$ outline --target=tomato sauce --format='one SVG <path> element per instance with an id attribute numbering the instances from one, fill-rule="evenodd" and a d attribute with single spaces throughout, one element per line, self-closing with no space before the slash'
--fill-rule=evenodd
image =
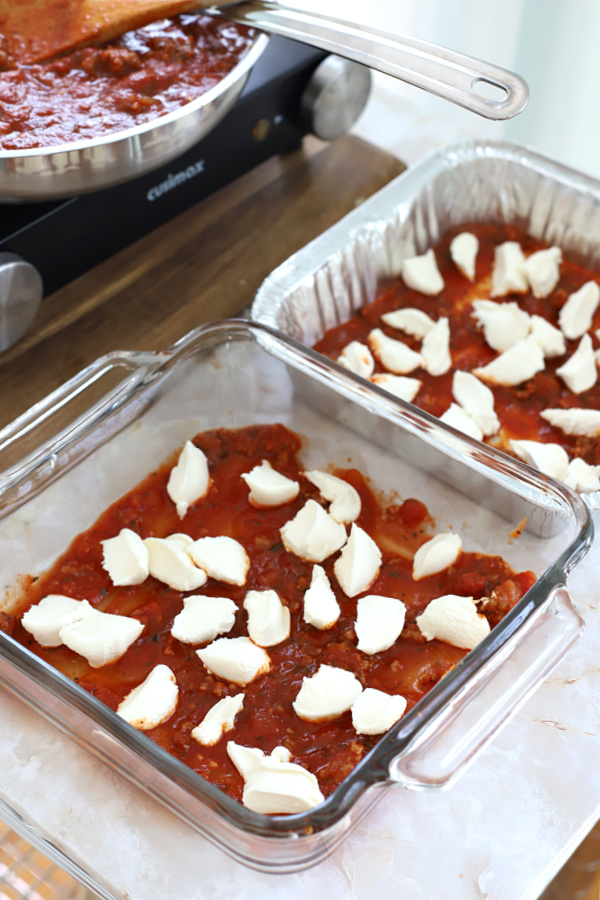
<path id="1" fill-rule="evenodd" d="M 7 71 L 0 71 L 0 148 L 7 150 L 22 150 L 59 145 L 67 142 L 96 138 L 137 126 L 176 110 L 215 86 L 234 68 L 255 40 L 256 31 L 202 14 L 189 14 L 161 20 L 127 33 L 117 40 L 103 45 L 86 47 L 38 64 L 12 66 L 11 59 L 3 58 L 0 41 L 0 68 L 7 66 Z"/>
<path id="2" fill-rule="evenodd" d="M 358 598 L 349 599 L 342 593 L 332 572 L 335 555 L 322 563 L 342 610 L 338 622 L 328 630 L 318 630 L 303 621 L 303 595 L 310 584 L 312 565 L 284 550 L 279 529 L 311 498 L 322 502 L 317 490 L 303 475 L 300 438 L 280 424 L 201 433 L 193 440 L 208 456 L 211 479 L 210 491 L 180 520 L 166 490 L 172 459 L 109 508 L 88 531 L 78 536 L 61 559 L 27 589 L 20 611 L 3 622 L 14 638 L 115 710 L 122 699 L 159 663 L 167 664 L 175 675 L 180 690 L 177 709 L 167 721 L 147 733 L 150 738 L 233 798 L 240 799 L 244 783 L 225 751 L 228 739 L 269 752 L 281 744 L 290 750 L 293 760 L 314 773 L 327 797 L 379 739 L 355 733 L 349 712 L 326 723 L 304 722 L 291 708 L 305 676 L 312 676 L 322 663 L 351 670 L 364 686 L 404 695 L 411 709 L 443 675 L 465 656 L 465 651 L 438 641 L 425 642 L 414 621 L 432 598 L 449 592 L 488 599 L 484 611 L 493 627 L 535 582 L 532 572 L 515 574 L 501 557 L 464 552 L 448 571 L 416 582 L 412 578 L 412 558 L 417 547 L 431 536 L 432 521 L 426 506 L 417 499 L 381 499 L 357 469 L 334 470 L 357 488 L 363 505 L 358 524 L 376 540 L 383 554 L 382 570 L 368 592 L 401 598 L 407 607 L 406 625 L 400 637 L 390 649 L 370 656 L 358 651 L 354 627 Z M 226 637 L 247 635 L 247 617 L 242 605 L 247 590 L 275 589 L 291 611 L 291 636 L 268 650 L 272 669 L 243 688 L 210 675 L 196 654 L 197 647 L 179 642 L 169 633 L 175 616 L 182 610 L 184 595 L 149 576 L 141 586 L 115 588 L 102 566 L 101 541 L 117 534 L 125 526 L 148 538 L 183 531 L 194 537 L 229 535 L 244 544 L 251 561 L 246 584 L 241 588 L 209 580 L 200 593 L 231 598 L 238 607 L 235 626 Z M 91 669 L 86 660 L 64 646 L 44 650 L 20 624 L 21 613 L 51 592 L 86 600 L 103 611 L 131 616 L 144 623 L 144 631 L 121 659 L 100 669 Z M 257 509 L 248 502 L 248 487 L 240 476 L 266 459 L 281 473 L 301 483 L 298 498 L 281 506 Z M 246 696 L 233 728 L 213 747 L 201 746 L 189 734 L 219 699 L 243 691 Z"/>
<path id="3" fill-rule="evenodd" d="M 453 402 L 452 383 L 455 370 L 469 371 L 488 364 L 498 355 L 485 341 L 483 330 L 477 327 L 472 316 L 472 300 L 490 298 L 494 248 L 505 241 L 518 241 L 527 255 L 546 246 L 510 225 L 466 224 L 448 231 L 435 248 L 437 264 L 446 286 L 437 297 L 429 297 L 408 288 L 400 278 L 383 290 L 373 303 L 365 306 L 344 323 L 328 331 L 313 347 L 334 360 L 351 340 L 364 342 L 372 328 L 380 328 L 390 337 L 401 340 L 416 351 L 420 350 L 420 341 L 386 325 L 380 318 L 383 314 L 405 307 L 420 309 L 435 318 L 448 317 L 450 326 L 450 349 L 453 365 L 443 376 L 432 376 L 420 367 L 409 374 L 423 382 L 413 404 L 438 418 Z M 509 439 L 545 441 L 560 444 L 572 457 L 579 456 L 592 465 L 600 465 L 600 439 L 566 435 L 540 417 L 540 412 L 547 408 L 568 408 L 572 407 L 600 409 L 600 379 L 592 389 L 575 395 L 556 374 L 556 370 L 576 351 L 578 340 L 566 340 L 566 355 L 546 359 L 544 370 L 525 383 L 511 387 L 488 384 L 494 395 L 496 412 L 501 423 L 500 432 L 485 441 L 510 453 Z M 592 279 L 600 284 L 600 276 L 564 258 L 560 268 L 560 279 L 554 291 L 546 298 L 535 298 L 531 292 L 495 300 L 517 300 L 520 307 L 530 315 L 539 315 L 558 327 L 558 313 L 570 294 Z M 471 283 L 459 272 L 451 258 L 449 246 L 453 237 L 464 230 L 475 234 L 479 241 L 475 282 Z M 600 326 L 600 307 L 596 312 L 590 332 L 595 350 L 600 349 L 600 340 L 594 333 Z M 375 372 L 384 372 L 384 368 L 376 362 Z"/>

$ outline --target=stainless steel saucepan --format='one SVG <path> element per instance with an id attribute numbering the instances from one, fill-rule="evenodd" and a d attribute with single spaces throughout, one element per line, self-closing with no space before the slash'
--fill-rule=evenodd
<path id="1" fill-rule="evenodd" d="M 134 128 L 102 137 L 25 151 L 0 151 L 0 202 L 29 202 L 59 199 L 101 189 L 132 179 L 161 166 L 185 152 L 215 127 L 237 101 L 252 68 L 264 50 L 268 40 L 266 34 L 275 34 L 303 42 L 393 76 L 431 92 L 487 118 L 507 119 L 522 111 L 528 99 L 528 90 L 524 81 L 516 75 L 494 65 L 408 37 L 378 31 L 320 15 L 288 8 L 267 0 L 251 0 L 205 11 L 257 29 L 261 32 L 247 54 L 221 82 L 202 96 L 174 112 Z M 495 100 L 489 97 L 490 90 L 496 94 Z"/>

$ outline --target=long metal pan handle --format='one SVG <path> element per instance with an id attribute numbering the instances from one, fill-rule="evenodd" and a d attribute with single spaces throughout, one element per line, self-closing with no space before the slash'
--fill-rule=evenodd
<path id="1" fill-rule="evenodd" d="M 352 60 L 426 90 L 487 118 L 501 120 L 513 117 L 525 107 L 529 94 L 527 85 L 519 76 L 502 68 L 450 50 L 406 36 L 388 33 L 314 13 L 284 7 L 268 0 L 250 0 L 211 10 L 236 22 L 254 27 L 265 32 L 300 41 Z M 491 88 L 498 94 L 498 99 L 491 99 L 483 94 Z"/>

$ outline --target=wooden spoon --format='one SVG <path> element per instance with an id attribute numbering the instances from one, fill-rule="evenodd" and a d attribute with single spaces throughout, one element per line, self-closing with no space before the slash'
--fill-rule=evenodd
<path id="1" fill-rule="evenodd" d="M 232 0 L 0 0 L 0 35 L 5 38 L 4 50 L 13 63 L 32 64 L 83 45 L 101 43 L 117 37 L 134 28 L 142 27 L 152 21 L 195 9 L 226 5 Z"/>

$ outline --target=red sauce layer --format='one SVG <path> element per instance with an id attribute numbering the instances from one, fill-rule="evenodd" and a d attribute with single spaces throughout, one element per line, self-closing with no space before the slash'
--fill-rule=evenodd
<path id="1" fill-rule="evenodd" d="M 112 709 L 159 663 L 167 664 L 175 674 L 181 696 L 172 718 L 146 734 L 161 746 L 232 797 L 240 800 L 243 782 L 225 751 L 228 739 L 269 752 L 281 744 L 291 751 L 292 759 L 317 775 L 323 794 L 329 795 L 379 739 L 356 734 L 349 712 L 324 724 L 305 722 L 291 709 L 304 677 L 313 675 L 322 663 L 350 670 L 367 686 L 406 697 L 410 710 L 466 652 L 436 640 L 426 643 L 414 621 L 432 598 L 448 593 L 490 598 L 484 611 L 493 627 L 515 604 L 536 580 L 531 572 L 515 574 L 501 557 L 464 552 L 446 572 L 415 582 L 412 577 L 412 558 L 417 547 L 431 536 L 432 521 L 425 505 L 416 499 L 382 501 L 357 469 L 334 471 L 354 486 L 363 500 L 358 524 L 372 536 L 384 554 L 381 572 L 368 592 L 400 598 L 407 607 L 406 625 L 398 641 L 387 651 L 368 656 L 357 650 L 354 628 L 357 600 L 345 597 L 332 573 L 336 554 L 323 564 L 342 610 L 339 621 L 329 630 L 319 630 L 303 622 L 303 596 L 311 581 L 312 565 L 285 551 L 278 530 L 311 498 L 323 503 L 315 487 L 305 478 L 298 456 L 301 439 L 280 424 L 207 432 L 193 439 L 208 457 L 212 482 L 208 493 L 180 520 L 166 490 L 172 461 L 155 472 L 107 510 L 89 530 L 77 537 L 62 558 L 27 590 L 19 615 L 4 618 L 4 626 L 19 642 L 69 676 Z M 148 538 L 184 531 L 193 537 L 228 535 L 242 542 L 252 560 L 245 587 L 235 587 L 210 579 L 200 593 L 233 598 L 239 609 L 230 638 L 247 634 L 247 617 L 242 605 L 247 590 L 275 589 L 291 612 L 291 638 L 268 650 L 273 668 L 244 688 L 224 682 L 208 672 L 195 653 L 196 647 L 179 642 L 169 634 L 173 619 L 182 609 L 184 595 L 149 577 L 141 586 L 115 588 L 103 568 L 101 541 L 117 534 L 125 526 Z M 88 600 L 95 608 L 139 619 L 146 625 L 141 636 L 118 662 L 93 670 L 84 659 L 64 646 L 44 650 L 20 624 L 21 613 L 51 592 Z M 248 489 L 240 476 L 264 460 L 302 485 L 298 499 L 278 507 L 257 509 L 248 502 Z M 245 692 L 245 702 L 233 728 L 213 747 L 203 747 L 189 735 L 219 698 Z"/>
<path id="2" fill-rule="evenodd" d="M 402 341 L 415 350 L 420 350 L 421 342 L 383 323 L 380 316 L 403 307 L 417 308 L 431 315 L 435 321 L 444 316 L 449 318 L 452 367 L 443 376 L 432 376 L 420 367 L 409 374 L 423 383 L 413 402 L 416 406 L 437 417 L 447 410 L 452 401 L 452 381 L 455 370 L 469 371 L 488 364 L 498 355 L 485 341 L 483 330 L 477 326 L 472 315 L 472 300 L 489 298 L 495 247 L 506 241 L 518 241 L 527 255 L 546 246 L 512 226 L 476 223 L 450 230 L 434 248 L 439 270 L 445 282 L 444 290 L 437 297 L 430 297 L 408 288 L 400 278 L 383 290 L 373 303 L 365 306 L 344 323 L 330 330 L 314 345 L 315 349 L 334 360 L 351 340 L 365 341 L 372 328 L 381 328 L 388 336 Z M 600 382 L 584 393 L 574 394 L 555 373 L 575 351 L 579 344 L 579 339 L 566 341 L 567 352 L 559 357 L 546 359 L 545 369 L 526 382 L 511 387 L 488 384 L 494 395 L 496 412 L 501 423 L 501 431 L 485 441 L 510 453 L 508 439 L 545 441 L 560 444 L 572 456 L 582 457 L 591 465 L 600 465 L 600 440 L 596 437 L 569 436 L 548 424 L 538 413 L 547 408 L 600 408 Z M 530 292 L 495 298 L 498 302 L 515 300 L 528 315 L 539 315 L 558 328 L 558 313 L 570 295 L 591 279 L 600 283 L 600 276 L 564 258 L 561 265 L 558 285 L 547 298 L 538 299 Z M 479 242 L 475 282 L 469 283 L 452 262 L 449 248 L 452 238 L 463 230 L 477 235 Z M 594 333 L 600 326 L 600 307 L 596 312 L 590 332 L 595 350 L 600 349 L 600 341 Z M 386 371 L 377 362 L 375 372 Z"/>
<path id="3" fill-rule="evenodd" d="M 66 142 L 96 138 L 140 125 L 179 108 L 216 85 L 232 70 L 253 43 L 255 31 L 202 14 L 191 14 L 161 20 L 127 33 L 116 41 L 99 46 L 87 47 L 39 64 L 19 66 L 0 73 L 0 147 L 6 150 L 21 150 L 58 145 Z"/>

